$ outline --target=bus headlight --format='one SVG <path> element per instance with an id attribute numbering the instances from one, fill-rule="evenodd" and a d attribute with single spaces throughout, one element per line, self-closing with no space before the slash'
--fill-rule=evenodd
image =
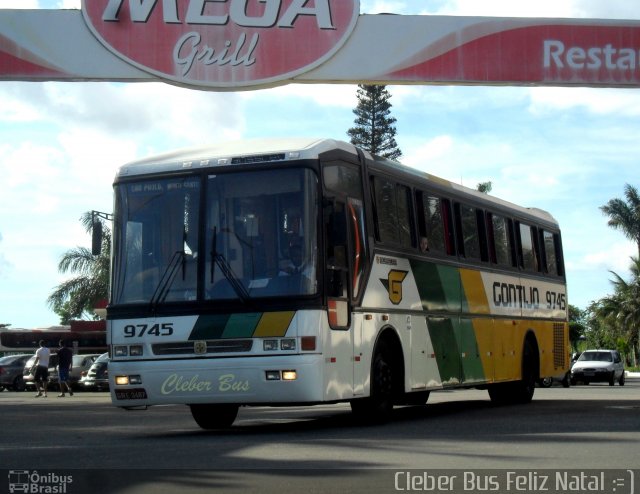
<path id="1" fill-rule="evenodd" d="M 120 375 L 115 377 L 115 384 L 120 386 L 133 385 L 138 385 L 142 384 L 142 380 L 140 375 Z"/>
<path id="2" fill-rule="evenodd" d="M 129 385 L 129 376 L 115 376 L 115 384 L 120 386 Z"/>
<path id="3" fill-rule="evenodd" d="M 129 378 L 129 383 L 133 385 L 138 385 L 142 384 L 142 380 L 140 375 L 130 375 Z"/>
<path id="4" fill-rule="evenodd" d="M 297 372 L 294 370 L 283 370 L 282 373 L 282 379 L 286 381 L 296 380 L 297 378 Z"/>
<path id="5" fill-rule="evenodd" d="M 267 340 L 263 340 L 263 347 L 264 351 L 274 351 L 278 350 L 278 340 L 274 340 L 271 339 Z"/>
<path id="6" fill-rule="evenodd" d="M 280 371 L 276 370 L 267 370 L 269 371 L 265 371 L 265 376 L 268 381 L 280 380 Z"/>
<path id="7" fill-rule="evenodd" d="M 286 339 L 282 339 L 280 342 L 280 346 L 281 350 L 295 350 L 296 348 L 296 340 L 293 338 L 288 338 Z"/>
<path id="8" fill-rule="evenodd" d="M 113 350 L 113 353 L 114 357 L 124 357 L 128 356 L 128 347 L 126 346 L 115 346 Z"/>

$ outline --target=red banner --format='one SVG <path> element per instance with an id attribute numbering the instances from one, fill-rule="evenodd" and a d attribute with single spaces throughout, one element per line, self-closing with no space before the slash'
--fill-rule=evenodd
<path id="1" fill-rule="evenodd" d="M 85 11 L 55 10 L 0 10 L 0 80 L 47 80 L 164 81 L 192 88 L 215 90 L 240 90 L 280 85 L 294 82 L 317 83 L 452 84 L 640 87 L 640 21 L 367 15 L 359 16 L 358 0 L 316 0 L 310 8 L 303 0 L 285 0 L 269 2 L 182 0 L 147 2 L 120 0 L 85 0 Z"/>

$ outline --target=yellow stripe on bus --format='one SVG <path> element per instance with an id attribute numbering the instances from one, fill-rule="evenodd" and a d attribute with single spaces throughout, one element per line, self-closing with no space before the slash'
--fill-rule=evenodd
<path id="1" fill-rule="evenodd" d="M 280 312 L 264 312 L 253 334 L 254 337 L 280 337 L 285 335 L 295 314 L 295 311 L 284 311 Z"/>
<path id="2" fill-rule="evenodd" d="M 489 314 L 490 312 L 489 303 L 484 289 L 484 285 L 479 271 L 464 269 L 460 269 L 460 275 L 464 292 L 468 306 L 469 312 L 475 314 Z"/>

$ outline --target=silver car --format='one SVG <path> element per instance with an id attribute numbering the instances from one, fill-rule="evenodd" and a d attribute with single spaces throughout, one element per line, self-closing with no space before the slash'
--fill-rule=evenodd
<path id="1" fill-rule="evenodd" d="M 625 377 L 624 364 L 618 351 L 612 350 L 599 349 L 597 350 L 588 350 L 582 353 L 571 369 L 571 384 L 578 382 L 582 382 L 586 384 L 593 382 L 608 382 L 610 386 L 614 385 L 616 381 L 622 386 L 625 382 Z"/>
<path id="2" fill-rule="evenodd" d="M 72 368 L 69 374 L 69 383 L 72 388 L 78 388 L 80 379 L 87 374 L 94 361 L 101 355 L 99 354 L 85 354 L 81 355 L 73 355 Z M 58 383 L 58 369 L 57 365 L 49 366 L 49 383 L 57 385 Z"/>

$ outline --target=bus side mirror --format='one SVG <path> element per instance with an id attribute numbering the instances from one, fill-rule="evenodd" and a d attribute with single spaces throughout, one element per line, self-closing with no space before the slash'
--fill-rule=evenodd
<path id="1" fill-rule="evenodd" d="M 92 255 L 96 256 L 101 254 L 102 248 L 102 239 L 103 235 L 102 226 L 102 222 L 94 220 L 92 224 Z"/>

